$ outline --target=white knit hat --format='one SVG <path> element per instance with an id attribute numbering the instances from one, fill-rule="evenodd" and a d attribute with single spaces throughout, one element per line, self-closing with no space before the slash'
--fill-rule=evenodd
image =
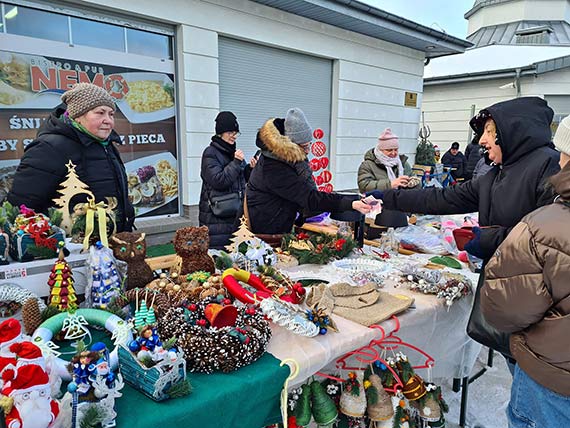
<path id="1" fill-rule="evenodd" d="M 566 116 L 560 123 L 556 132 L 553 140 L 554 144 L 559 151 L 564 153 L 570 156 L 570 116 Z"/>

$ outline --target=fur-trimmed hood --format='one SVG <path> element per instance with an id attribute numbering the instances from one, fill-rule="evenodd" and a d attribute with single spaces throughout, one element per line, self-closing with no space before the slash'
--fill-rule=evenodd
<path id="1" fill-rule="evenodd" d="M 306 160 L 307 156 L 302 148 L 298 145 L 292 142 L 288 137 L 284 135 L 284 130 L 283 119 L 275 119 L 273 118 L 266 121 L 258 133 L 256 144 L 263 152 L 270 152 L 271 156 L 288 163 L 294 163 Z"/>

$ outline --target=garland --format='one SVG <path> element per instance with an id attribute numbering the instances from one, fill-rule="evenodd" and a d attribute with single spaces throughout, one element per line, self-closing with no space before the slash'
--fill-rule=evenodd
<path id="1" fill-rule="evenodd" d="M 339 235 L 333 235 L 321 233 L 309 233 L 301 232 L 297 234 L 288 234 L 283 237 L 283 250 L 287 251 L 296 258 L 297 258 L 300 264 L 325 264 L 334 259 L 339 259 L 347 257 L 356 246 L 356 242 L 350 237 Z"/>

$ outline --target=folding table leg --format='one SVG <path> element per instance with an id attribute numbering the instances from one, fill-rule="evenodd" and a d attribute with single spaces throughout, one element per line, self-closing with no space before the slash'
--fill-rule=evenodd
<path id="1" fill-rule="evenodd" d="M 466 415 L 468 396 L 469 381 L 469 377 L 467 376 L 462 378 L 461 395 L 461 404 L 460 411 L 459 426 L 463 428 L 466 422 Z"/>

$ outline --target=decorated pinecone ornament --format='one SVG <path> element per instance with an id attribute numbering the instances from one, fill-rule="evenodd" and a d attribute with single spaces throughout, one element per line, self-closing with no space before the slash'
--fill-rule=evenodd
<path id="1" fill-rule="evenodd" d="M 341 395 L 339 408 L 342 413 L 348 416 L 355 417 L 363 417 L 365 413 L 367 404 L 363 383 L 363 372 L 359 370 L 358 374 L 351 372 L 348 374 L 348 378 L 345 383 L 343 391 Z"/>
<path id="2" fill-rule="evenodd" d="M 335 403 L 327 393 L 323 385 L 317 381 L 313 381 L 310 386 L 311 392 L 312 415 L 315 421 L 319 426 L 331 426 L 336 421 L 338 414 Z"/>
<path id="3" fill-rule="evenodd" d="M 40 308 L 37 300 L 32 298 L 27 300 L 22 307 L 22 318 L 25 332 L 29 335 L 32 335 L 42 322 L 42 317 Z"/>
<path id="4" fill-rule="evenodd" d="M 367 402 L 367 407 L 366 411 L 368 416 L 371 421 L 383 421 L 391 419 L 394 414 L 392 402 L 390 397 L 382 385 L 380 377 L 375 374 L 371 374 L 365 383 Z"/>

